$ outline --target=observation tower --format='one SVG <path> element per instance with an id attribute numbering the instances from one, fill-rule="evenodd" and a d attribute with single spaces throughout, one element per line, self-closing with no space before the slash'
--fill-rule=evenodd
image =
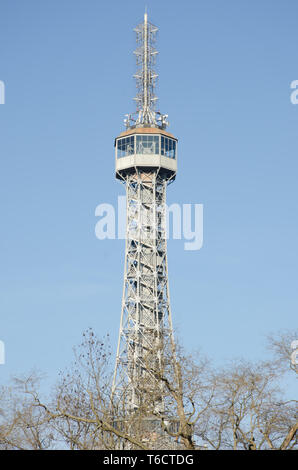
<path id="1" fill-rule="evenodd" d="M 135 113 L 126 115 L 124 120 L 126 128 L 115 140 L 115 175 L 126 187 L 126 233 L 124 281 L 119 336 L 113 385 L 113 394 L 124 397 L 129 410 L 135 410 L 140 407 L 145 395 L 143 390 L 158 389 L 155 402 L 156 412 L 163 413 L 163 390 L 156 378 L 156 371 L 164 369 L 164 352 L 165 344 L 173 343 L 173 334 L 168 279 L 166 221 L 166 187 L 175 180 L 177 169 L 177 138 L 166 130 L 168 124 L 166 115 L 156 111 L 156 100 L 155 89 L 158 76 L 154 69 L 157 55 L 155 45 L 158 28 L 149 22 L 145 12 L 144 22 L 135 27 L 137 47 L 135 51 L 137 70 L 134 76 L 137 88 Z"/>

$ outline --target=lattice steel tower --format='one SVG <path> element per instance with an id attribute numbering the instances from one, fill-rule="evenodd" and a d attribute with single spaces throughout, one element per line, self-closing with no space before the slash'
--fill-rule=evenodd
<path id="1" fill-rule="evenodd" d="M 134 76 L 137 82 L 136 113 L 127 115 L 125 120 L 126 130 L 115 139 L 116 157 L 116 177 L 125 184 L 127 201 L 126 214 L 126 239 L 124 281 L 120 327 L 113 387 L 113 394 L 125 393 L 128 409 L 138 409 L 142 400 L 141 382 L 153 387 L 156 386 L 156 381 L 150 372 L 147 360 L 152 352 L 154 363 L 163 368 L 163 344 L 173 336 L 168 283 L 166 221 L 166 189 L 168 184 L 174 181 L 177 169 L 177 139 L 165 130 L 167 125 L 167 116 L 155 110 L 156 101 L 155 90 L 157 75 L 154 69 L 157 53 L 155 46 L 157 27 L 149 22 L 145 13 L 143 22 L 135 28 L 137 43 L 136 55 L 137 71 Z M 159 398 L 157 393 L 156 409 L 162 411 L 163 406 L 162 389 Z"/>

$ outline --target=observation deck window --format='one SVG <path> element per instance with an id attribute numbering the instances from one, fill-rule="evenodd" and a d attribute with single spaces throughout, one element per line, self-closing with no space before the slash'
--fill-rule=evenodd
<path id="1" fill-rule="evenodd" d="M 136 153 L 139 154 L 159 154 L 159 136 L 147 135 L 137 135 L 136 138 Z"/>
<path id="2" fill-rule="evenodd" d="M 172 139 L 167 137 L 161 136 L 161 155 L 174 159 L 176 158 L 176 141 Z"/>
<path id="3" fill-rule="evenodd" d="M 161 155 L 172 159 L 176 159 L 176 142 L 174 139 L 161 135 L 133 135 L 117 139 L 117 158 L 125 157 L 136 154 L 147 155 Z"/>
<path id="4" fill-rule="evenodd" d="M 134 136 L 131 136 L 117 140 L 117 158 L 119 158 L 131 155 L 135 153 L 134 150 Z"/>

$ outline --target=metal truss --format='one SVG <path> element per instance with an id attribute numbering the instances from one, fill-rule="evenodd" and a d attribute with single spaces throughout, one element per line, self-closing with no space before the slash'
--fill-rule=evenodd
<path id="1" fill-rule="evenodd" d="M 113 394 L 125 395 L 129 410 L 138 409 L 142 400 L 142 388 L 141 383 L 146 383 L 147 390 L 160 387 L 160 395 L 156 399 L 156 411 L 162 412 L 163 405 L 162 388 L 152 373 L 152 369 L 162 371 L 164 344 L 168 338 L 171 342 L 173 334 L 169 295 L 167 257 L 166 222 L 166 188 L 171 179 L 165 175 L 161 175 L 158 169 L 143 169 L 137 168 L 135 173 L 126 175 L 125 179 L 127 203 L 127 219 L 124 280 L 121 319 L 113 387 Z"/>

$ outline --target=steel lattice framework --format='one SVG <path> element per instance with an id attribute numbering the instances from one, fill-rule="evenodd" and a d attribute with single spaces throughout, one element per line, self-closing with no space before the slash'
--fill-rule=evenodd
<path id="1" fill-rule="evenodd" d="M 128 383 L 127 392 L 131 407 L 138 407 L 141 399 L 141 391 L 138 386 L 141 377 L 148 368 L 147 360 L 152 350 L 156 355 L 155 360 L 158 361 L 158 367 L 162 370 L 162 346 L 164 342 L 172 333 L 172 324 L 169 295 L 167 259 L 167 245 L 165 221 L 166 217 L 166 187 L 169 181 L 156 170 L 145 171 L 138 169 L 135 173 L 127 176 L 125 181 L 127 200 L 127 221 L 124 282 L 121 317 L 115 376 L 115 390 L 118 386 L 123 387 L 123 383 Z M 154 386 L 156 379 L 152 378 L 151 382 Z M 150 373 L 147 378 L 150 382 Z"/>

